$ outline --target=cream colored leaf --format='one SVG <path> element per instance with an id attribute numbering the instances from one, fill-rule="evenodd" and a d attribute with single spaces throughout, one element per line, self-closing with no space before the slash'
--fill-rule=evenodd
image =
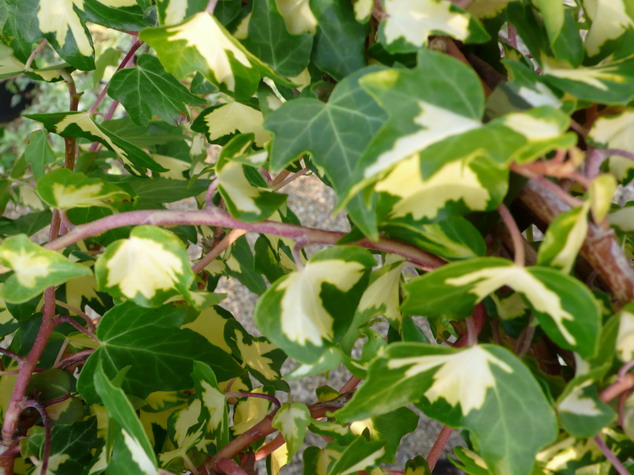
<path id="1" fill-rule="evenodd" d="M 468 349 L 455 353 L 443 355 L 430 355 L 414 357 L 390 359 L 387 368 L 394 369 L 410 366 L 406 371 L 405 376 L 410 378 L 439 366 L 433 378 L 433 384 L 423 395 L 432 403 L 443 397 L 453 407 L 460 404 L 462 412 L 465 416 L 473 410 L 481 409 L 484 404 L 488 389 L 495 388 L 496 382 L 490 367 L 494 365 L 508 373 L 512 373 L 512 368 L 507 364 L 479 346 L 474 346 Z"/>
<path id="2" fill-rule="evenodd" d="M 634 153 L 634 109 L 625 109 L 621 114 L 613 116 L 601 117 L 594 123 L 589 135 L 592 140 L 598 143 L 605 144 L 608 148 L 619 149 Z M 634 168 L 634 162 L 628 158 L 617 156 L 611 156 L 609 159 L 609 171 L 619 180 L 623 180 L 627 177 L 628 171 Z"/>
<path id="3" fill-rule="evenodd" d="M 572 413 L 577 415 L 594 416 L 600 416 L 604 413 L 597 407 L 595 400 L 589 397 L 585 397 L 583 394 L 583 388 L 592 383 L 587 383 L 587 384 L 576 387 L 557 405 L 559 412 L 563 412 Z"/>
<path id="4" fill-rule="evenodd" d="M 400 303 L 399 298 L 400 283 L 403 264 L 400 264 L 377 278 L 368 286 L 363 295 L 358 306 L 358 311 L 361 312 L 368 309 L 385 307 L 385 311 L 384 316 L 393 322 L 397 322 L 401 320 L 401 313 L 399 307 Z"/>
<path id="5" fill-rule="evenodd" d="M 620 359 L 625 362 L 631 361 L 634 357 L 634 313 L 627 310 L 622 310 L 620 314 L 620 322 L 616 345 L 616 349 Z"/>
<path id="6" fill-rule="evenodd" d="M 263 128 L 263 116 L 261 112 L 253 108 L 240 103 L 236 101 L 233 101 L 217 108 L 205 116 L 205 123 L 207 127 L 210 141 L 214 141 L 221 137 L 237 132 L 254 134 L 256 145 L 262 147 L 271 137 L 270 133 Z"/>
<path id="7" fill-rule="evenodd" d="M 355 19 L 360 22 L 366 22 L 370 17 L 374 8 L 374 4 L 373 0 L 354 0 L 354 5 Z"/>
<path id="8" fill-rule="evenodd" d="M 133 461 L 137 464 L 139 471 L 138 473 L 145 475 L 158 475 L 158 471 L 151 459 L 150 459 L 138 440 L 124 429 L 122 429 L 122 434 L 126 445 L 131 455 Z"/>
<path id="9" fill-rule="evenodd" d="M 241 163 L 232 161 L 225 164 L 217 173 L 218 185 L 224 189 L 237 209 L 242 212 L 259 213 L 260 209 L 255 201 L 260 197 L 260 192 L 257 188 L 250 184 L 246 177 Z"/>
<path id="10" fill-rule="evenodd" d="M 285 22 L 288 32 L 294 35 L 305 33 L 316 34 L 317 21 L 310 8 L 309 0 L 277 0 L 277 6 Z"/>
<path id="11" fill-rule="evenodd" d="M 235 341 L 243 361 L 251 368 L 259 373 L 267 379 L 272 380 L 278 379 L 279 375 L 272 367 L 273 360 L 263 355 L 276 349 L 278 347 L 270 342 L 253 340 L 250 344 L 245 342 L 245 338 L 242 332 L 236 330 L 235 335 Z"/>
<path id="12" fill-rule="evenodd" d="M 317 346 L 322 346 L 324 341 L 332 340 L 333 334 L 333 319 L 324 306 L 320 296 L 322 284 L 327 283 L 334 286 L 342 292 L 349 291 L 362 277 L 365 267 L 359 263 L 333 259 L 307 263 L 303 270 L 288 274 L 277 288 L 284 293 L 281 303 L 281 323 L 282 331 L 288 339 L 300 345 L 304 345 L 309 342 Z"/>
<path id="13" fill-rule="evenodd" d="M 84 56 L 92 56 L 93 50 L 89 37 L 84 29 L 82 21 L 74 9 L 84 11 L 84 0 L 40 0 L 37 15 L 40 31 L 45 34 L 52 33 L 55 35 L 55 40 L 61 48 L 66 44 L 68 32 L 73 37 L 80 53 Z"/>
<path id="14" fill-rule="evenodd" d="M 623 0 L 583 0 L 583 5 L 589 18 L 592 22 L 585 40 L 585 47 L 591 57 L 599 53 L 602 46 L 607 42 L 615 39 L 624 34 L 626 30 L 634 27 L 634 21 L 629 15 Z"/>
<path id="15" fill-rule="evenodd" d="M 617 188 L 617 183 L 613 175 L 603 174 L 592 180 L 589 191 L 590 196 L 590 200 L 593 217 L 596 222 L 601 222 L 606 217 L 610 210 L 613 198 Z"/>

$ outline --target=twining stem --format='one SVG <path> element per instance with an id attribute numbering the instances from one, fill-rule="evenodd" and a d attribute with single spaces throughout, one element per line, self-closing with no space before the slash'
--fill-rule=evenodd
<path id="1" fill-rule="evenodd" d="M 435 442 L 426 459 L 429 467 L 430 471 L 433 471 L 437 463 L 440 458 L 447 443 L 453 431 L 453 429 L 447 426 L 443 426 L 437 437 Z"/>
<path id="2" fill-rule="evenodd" d="M 44 48 L 47 43 L 47 39 L 43 39 L 38 45 L 32 52 L 28 58 L 25 64 L 24 68 L 27 72 L 29 70 L 35 58 L 40 51 Z"/>
<path id="3" fill-rule="evenodd" d="M 519 266 L 524 266 L 525 262 L 523 239 L 520 231 L 516 223 L 508 209 L 503 203 L 498 206 L 498 211 L 502 218 L 512 238 L 514 249 L 514 263 Z"/>
<path id="4" fill-rule="evenodd" d="M 247 475 L 247 472 L 243 469 L 236 463 L 233 460 L 224 458 L 218 461 L 216 465 L 216 470 L 220 473 L 227 475 Z"/>
<path id="5" fill-rule="evenodd" d="M 265 399 L 273 403 L 279 409 L 281 405 L 280 401 L 274 396 L 267 394 L 262 393 L 242 392 L 229 392 L 225 393 L 225 397 L 251 397 Z"/>
<path id="6" fill-rule="evenodd" d="M 61 250 L 72 244 L 84 239 L 101 234 L 109 230 L 125 226 L 144 225 L 169 226 L 186 225 L 219 227 L 238 229 L 248 232 L 254 232 L 273 235 L 302 241 L 308 244 L 316 244 L 335 245 L 346 234 L 341 232 L 329 231 L 286 223 L 270 221 L 265 221 L 254 223 L 246 223 L 235 219 L 220 209 L 183 211 L 169 210 L 148 210 L 132 211 L 109 216 L 77 227 L 67 234 L 47 244 L 45 248 L 52 250 Z M 445 263 L 442 259 L 411 245 L 389 239 L 381 238 L 376 242 L 365 237 L 354 244 L 368 248 L 399 255 L 418 267 L 429 270 L 439 267 Z"/>
<path id="7" fill-rule="evenodd" d="M 133 44 L 128 52 L 125 56 L 117 68 L 115 72 L 125 68 L 132 59 L 137 50 L 143 45 L 143 42 L 137 39 Z M 106 83 L 106 84 L 100 93 L 95 102 L 89 110 L 87 114 L 93 115 L 102 101 L 105 97 L 110 83 Z"/>
<path id="8" fill-rule="evenodd" d="M 625 467 L 622 463 L 615 455 L 607 446 L 600 436 L 595 436 L 593 440 L 613 466 L 619 475 L 630 475 L 630 473 Z"/>
<path id="9" fill-rule="evenodd" d="M 209 264 L 240 237 L 247 233 L 244 230 L 234 229 L 219 242 L 204 256 L 192 266 L 193 273 L 199 273 Z"/>
<path id="10" fill-rule="evenodd" d="M 87 359 L 95 350 L 93 349 L 87 349 L 74 354 L 69 356 L 54 366 L 59 368 L 63 369 L 67 367 Z"/>
<path id="11" fill-rule="evenodd" d="M 622 393 L 634 389 L 634 373 L 628 373 L 606 388 L 600 393 L 600 399 L 604 401 L 604 402 L 608 402 L 620 395 Z"/>
<path id="12" fill-rule="evenodd" d="M 91 317 L 84 312 L 62 301 L 56 300 L 56 305 L 60 307 L 64 308 L 77 315 L 86 321 L 87 326 L 90 331 L 94 333 L 96 329 L 95 325 Z"/>
<path id="13" fill-rule="evenodd" d="M 100 343 L 99 339 L 95 335 L 95 334 L 75 321 L 72 317 L 64 315 L 59 315 L 61 316 L 56 317 L 56 321 L 58 324 L 65 323 L 69 324 L 77 330 L 90 338 L 94 340 L 98 343 Z"/>
<path id="14" fill-rule="evenodd" d="M 18 363 L 20 363 L 24 360 L 23 357 L 7 349 L 3 348 L 0 347 L 0 354 L 3 354 L 11 358 Z"/>
<path id="15" fill-rule="evenodd" d="M 24 402 L 23 408 L 31 407 L 37 410 L 42 420 L 42 424 L 45 432 L 43 452 L 42 453 L 42 462 L 40 472 L 42 475 L 46 475 L 50 455 L 51 437 L 51 424 L 45 409 L 38 401 L 32 400 L 28 400 Z"/>

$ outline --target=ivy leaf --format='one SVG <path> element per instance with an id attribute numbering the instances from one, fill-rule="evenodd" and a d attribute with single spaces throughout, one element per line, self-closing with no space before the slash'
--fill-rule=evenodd
<path id="1" fill-rule="evenodd" d="M 447 313 L 463 317 L 469 315 L 474 305 L 502 286 L 508 286 L 523 296 L 533 308 L 540 324 L 551 339 L 561 346 L 575 351 L 586 357 L 592 357 L 595 353 L 598 343 L 600 326 L 600 313 L 598 305 L 591 292 L 577 280 L 556 270 L 537 266 L 526 268 L 517 266 L 508 260 L 497 258 L 479 258 L 449 264 L 413 280 L 406 287 L 408 295 L 403 305 L 403 311 L 409 315 L 438 315 Z"/>
<path id="2" fill-rule="evenodd" d="M 609 174 L 601 174 L 593 179 L 589 188 L 589 195 L 590 207 L 594 221 L 598 223 L 602 222 L 605 219 L 611 208 L 613 198 L 618 186 L 615 177 Z"/>
<path id="3" fill-rule="evenodd" d="M 60 69 L 64 69 L 70 66 L 66 63 L 49 67 L 42 69 L 37 69 L 27 68 L 23 62 L 16 58 L 12 49 L 4 44 L 0 44 L 0 79 L 6 79 L 24 74 L 36 80 L 41 80 L 49 82 L 57 81 L 62 79 L 60 75 Z"/>
<path id="4" fill-rule="evenodd" d="M 90 21 L 107 27 L 113 29 L 128 31 L 137 31 L 147 26 L 150 26 L 149 18 L 145 18 L 144 11 L 136 0 L 83 0 L 84 4 L 86 18 Z"/>
<path id="5" fill-rule="evenodd" d="M 489 36 L 481 25 L 467 13 L 448 2 L 437 0 L 385 0 L 384 7 L 387 17 L 379 26 L 379 37 L 382 43 L 386 45 L 387 50 L 393 53 L 412 52 L 427 44 L 428 37 L 434 33 L 443 35 L 468 42 L 484 42 L 488 40 Z"/>
<path id="6" fill-rule="evenodd" d="M 352 320 L 370 269 L 376 263 L 368 251 L 357 247 L 334 247 L 315 254 L 302 270 L 289 273 L 278 280 L 261 296 L 256 305 L 254 317 L 257 326 L 264 335 L 281 348 L 290 356 L 303 363 L 314 363 L 327 351 L 329 347 L 340 339 L 348 328 Z"/>
<path id="7" fill-rule="evenodd" d="M 292 34 L 287 30 L 284 19 L 278 9 L 276 0 L 264 0 L 254 3 L 248 27 L 248 36 L 242 42 L 252 53 L 270 66 L 281 75 L 289 77 L 295 77 L 306 68 L 309 62 L 313 41 L 313 36 L 307 33 L 299 34 Z"/>
<path id="8" fill-rule="evenodd" d="M 567 12 L 565 5 L 561 2 L 551 2 L 547 0 L 534 0 L 533 4 L 538 8 L 541 14 L 549 41 L 550 48 L 557 59 L 567 62 L 575 67 L 580 65 L 584 58 L 584 53 L 583 44 L 580 33 L 575 20 L 572 15 Z"/>
<path id="9" fill-rule="evenodd" d="M 423 49 L 418 53 L 418 66 L 414 69 L 391 69 L 375 72 L 360 79 L 361 86 L 387 111 L 389 119 L 374 137 L 363 156 L 359 159 L 355 181 L 370 179 L 404 159 L 436 142 L 481 126 L 481 119 L 484 109 L 484 95 L 478 78 L 472 70 L 457 60 L 447 55 Z"/>
<path id="10" fill-rule="evenodd" d="M 634 127 L 634 109 L 624 109 L 622 113 L 616 115 L 604 116 L 595 121 L 589 134 L 589 138 L 596 144 L 601 144 L 610 149 L 619 149 L 634 153 L 634 144 L 633 135 Z M 625 184 L 634 179 L 634 161 L 624 157 L 613 155 L 608 158 L 608 169 L 621 183 Z"/>
<path id="11" fill-rule="evenodd" d="M 49 173 L 38 180 L 36 189 L 41 199 L 53 208 L 65 210 L 73 208 L 84 208 L 95 206 L 113 209 L 120 207 L 123 201 L 129 201 L 133 198 L 125 191 L 119 187 L 108 183 L 96 178 L 90 178 L 81 173 L 73 172 L 66 168 L 62 168 Z"/>
<path id="12" fill-rule="evenodd" d="M 22 234 L 5 239 L 0 246 L 0 264 L 15 272 L 4 282 L 2 299 L 10 303 L 23 303 L 33 298 L 51 286 L 57 286 L 71 279 L 91 274 L 90 269 L 78 263 L 71 262 L 61 254 L 53 251 L 46 250 L 29 240 L 27 236 Z"/>
<path id="13" fill-rule="evenodd" d="M 294 454 L 298 452 L 302 445 L 306 434 L 306 429 L 312 421 L 311 415 L 309 409 L 305 404 L 297 402 L 292 404 L 286 403 L 278 410 L 272 422 L 272 426 L 279 430 L 288 446 L 287 461 L 290 461 Z"/>
<path id="14" fill-rule="evenodd" d="M 270 139 L 270 135 L 263 127 L 264 120 L 262 112 L 249 106 L 236 101 L 234 101 L 218 106 L 214 106 L 204 109 L 197 117 L 192 124 L 191 129 L 198 132 L 204 133 L 209 141 L 213 143 L 224 137 L 235 134 L 237 132 L 245 134 L 250 133 L 254 134 L 255 142 L 258 147 L 263 147 L 266 142 Z"/>
<path id="15" fill-rule="evenodd" d="M 551 86 L 573 95 L 584 100 L 606 104 L 614 104 L 623 105 L 627 104 L 634 93 L 634 58 L 629 58 L 593 66 L 574 68 L 568 64 L 546 57 L 542 57 L 543 75 L 544 81 Z"/>
<path id="16" fill-rule="evenodd" d="M 460 350 L 441 346 L 416 343 L 397 343 L 387 346 L 383 353 L 370 364 L 367 381 L 358 389 L 349 404 L 334 414 L 339 421 L 353 421 L 389 412 L 406 404 L 419 401 L 418 406 L 428 415 L 452 427 L 466 428 L 471 432 L 475 445 L 479 447 L 479 453 L 494 474 L 530 474 L 537 451 L 555 439 L 557 432 L 555 416 L 540 387 L 528 369 L 509 350 L 493 345 L 480 345 Z"/>
<path id="17" fill-rule="evenodd" d="M 312 56 L 313 63 L 320 69 L 339 81 L 366 65 L 366 59 L 364 50 L 366 37 L 369 29 L 368 25 L 362 25 L 356 21 L 355 16 L 351 2 L 344 0 L 310 0 L 310 9 L 318 22 Z"/>
<path id="18" fill-rule="evenodd" d="M 349 446 L 345 447 L 340 457 L 330 467 L 327 473 L 329 475 L 356 473 L 365 469 L 379 465 L 380 460 L 384 457 L 386 450 L 384 440 L 367 440 L 365 436 L 361 435 L 354 440 Z"/>
<path id="19" fill-rule="evenodd" d="M 537 261 L 538 265 L 554 267 L 560 269 L 564 272 L 569 273 L 575 263 L 577 255 L 583 245 L 588 229 L 588 213 L 590 206 L 589 202 L 585 205 L 559 214 L 550 224 L 539 249 Z"/>
<path id="20" fill-rule="evenodd" d="M 96 261 L 95 272 L 99 290 L 107 292 L 116 297 L 131 299 L 140 305 L 149 307 L 161 305 L 168 298 L 177 294 L 186 295 L 195 278 L 190 266 L 186 250 L 181 240 L 171 232 L 155 226 L 138 226 L 133 229 L 128 239 L 118 240 L 108 246 L 105 251 Z"/>
<path id="21" fill-rule="evenodd" d="M 215 17 L 205 12 L 196 14 L 180 24 L 170 26 L 144 29 L 138 37 L 157 51 L 158 56 L 166 70 L 178 78 L 186 76 L 195 71 L 201 72 L 207 79 L 221 90 L 238 99 L 248 99 L 256 90 L 261 76 L 280 79 L 269 67 L 250 53 L 235 38 L 231 36 Z"/>
<path id="22" fill-rule="evenodd" d="M 48 142 L 48 135 L 45 130 L 39 129 L 29 135 L 26 147 L 24 153 L 24 157 L 31 166 L 33 172 L 33 176 L 37 179 L 41 178 L 44 174 L 45 166 L 56 161 L 56 157 Z"/>
<path id="23" fill-rule="evenodd" d="M 103 367 L 99 364 L 94 371 L 94 387 L 110 418 L 118 424 L 114 432 L 121 438 L 115 441 L 114 449 L 111 455 L 111 463 L 108 470 L 114 469 L 113 465 L 128 467 L 127 471 L 133 467 L 137 467 L 137 473 L 152 474 L 158 474 L 157 463 L 153 448 L 133 407 L 127 398 L 123 390 L 114 386 L 104 371 Z"/>
<path id="24" fill-rule="evenodd" d="M 626 206 L 609 214 L 608 219 L 610 225 L 617 228 L 622 232 L 629 233 L 634 233 L 634 206 Z"/>
<path id="25" fill-rule="evenodd" d="M 133 121 L 142 126 L 148 126 L 153 113 L 157 115 L 170 124 L 178 124 L 181 120 L 181 116 L 188 116 L 186 104 L 197 105 L 202 105 L 206 102 L 191 94 L 187 88 L 164 70 L 159 60 L 149 54 L 142 54 L 137 61 L 137 68 L 125 68 L 115 73 L 110 82 L 107 95 L 121 102 Z"/>
<path id="26" fill-rule="evenodd" d="M 628 362 L 634 359 L 634 303 L 630 303 L 623 308 L 619 313 L 619 326 L 616 344 L 616 350 L 619 357 L 623 362 Z"/>
<path id="27" fill-rule="evenodd" d="M 377 70 L 375 66 L 355 73 L 347 77 L 336 86 L 327 104 L 311 98 L 302 98 L 287 102 L 266 118 L 265 127 L 273 132 L 273 139 L 270 155 L 271 168 L 275 171 L 281 170 L 304 153 L 309 152 L 317 166 L 324 170 L 327 178 L 332 184 L 340 199 L 345 195 L 354 182 L 353 172 L 363 152 L 385 120 L 385 113 L 359 85 L 359 80 L 367 74 Z M 368 216 L 369 211 L 358 196 L 348 207 L 348 211 L 354 221 L 366 234 L 375 234 L 375 225 Z"/>
<path id="28" fill-rule="evenodd" d="M 82 397 L 90 404 L 95 402 L 96 395 L 92 376 L 101 364 L 106 374 L 114 378 L 121 370 L 128 370 L 122 383 L 123 390 L 128 394 L 144 398 L 154 391 L 166 391 L 187 389 L 192 387 L 191 375 L 194 361 L 201 361 L 211 366 L 222 382 L 245 372 L 229 354 L 209 342 L 201 335 L 189 329 L 181 328 L 187 307 L 176 305 L 166 305 L 153 309 L 141 308 L 130 301 L 116 306 L 103 316 L 97 331 L 100 345 L 87 361 L 80 374 L 77 386 Z"/>
<path id="29" fill-rule="evenodd" d="M 143 174 L 147 169 L 159 172 L 167 171 L 142 150 L 133 144 L 122 139 L 94 121 L 87 112 L 65 112 L 61 113 L 41 114 L 28 114 L 23 117 L 42 122 L 46 129 L 63 137 L 74 138 L 84 138 L 90 141 L 96 141 L 104 145 L 121 158 L 126 166 L 134 168 Z"/>
<path id="30" fill-rule="evenodd" d="M 29 14 L 24 20 L 28 19 L 29 23 L 22 26 L 27 31 L 32 31 L 32 35 L 29 39 L 34 42 L 45 38 L 63 59 L 79 70 L 91 70 L 95 68 L 94 57 L 94 50 L 91 36 L 85 23 L 84 1 L 80 0 L 61 0 L 52 2 L 48 0 L 39 0 L 33 10 L 26 6 L 19 7 Z"/>
<path id="31" fill-rule="evenodd" d="M 508 4 L 518 0 L 473 0 L 466 9 L 470 14 L 479 19 L 486 19 L 494 17 L 501 13 L 505 9 Z"/>
<path id="32" fill-rule="evenodd" d="M 583 0 L 583 4 L 585 12 L 591 23 L 589 30 L 585 39 L 585 47 L 589 56 L 603 55 L 613 50 L 615 41 L 618 43 L 624 40 L 624 33 L 634 25 L 634 17 L 632 13 L 631 6 L 626 0 L 599 0 L 593 1 L 587 0 Z M 613 46 L 608 49 L 608 45 Z"/>
<path id="33" fill-rule="evenodd" d="M 568 432 L 576 437 L 583 438 L 587 438 L 594 437 L 603 428 L 609 425 L 615 419 L 616 415 L 614 410 L 600 399 L 596 388 L 590 381 L 580 382 L 579 379 L 587 379 L 587 377 L 576 378 L 570 382 L 563 393 L 558 399 L 556 406 L 562 426 Z"/>
<path id="34" fill-rule="evenodd" d="M 186 18 L 191 16 L 196 13 L 204 11 L 208 3 L 204 0 L 158 0 L 156 2 L 159 24 L 164 25 L 171 25 L 180 23 Z"/>

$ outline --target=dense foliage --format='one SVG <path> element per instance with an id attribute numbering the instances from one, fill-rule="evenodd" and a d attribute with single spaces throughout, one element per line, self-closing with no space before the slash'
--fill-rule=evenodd
<path id="1" fill-rule="evenodd" d="M 633 266 L 634 206 L 621 198 L 634 173 L 634 1 L 623 0 L 0 0 L 0 78 L 66 85 L 69 98 L 63 108 L 50 110 L 45 92 L 36 98 L 42 109 L 23 118 L 38 124 L 21 155 L 3 159 L 0 209 L 21 210 L 17 218 L 0 218 L 0 291 L 2 472 L 71 474 L 254 473 L 256 460 L 266 459 L 266 471 L 275 474 L 303 447 L 307 430 L 323 438 L 322 445 L 303 448 L 304 471 L 310 474 L 387 473 L 404 435 L 416 429 L 420 411 L 446 425 L 431 452 L 412 459 L 396 473 L 430 473 L 452 429 L 461 429 L 466 446 L 457 448 L 452 460 L 468 474 L 629 473 L 634 469 L 634 277 Z M 285 184 L 312 173 L 333 189 L 352 226 L 349 233 L 305 227 L 286 205 Z M 222 276 L 234 277 L 259 296 L 253 319 L 262 336 L 251 335 L 222 305 L 225 295 L 213 291 Z M 343 388 L 320 387 L 313 401 L 296 401 L 287 383 L 343 367 L 352 375 Z M 100 44 L 107 35 L 123 38 L 127 51 Z M 309 258 L 303 248 L 312 243 L 327 247 Z"/>

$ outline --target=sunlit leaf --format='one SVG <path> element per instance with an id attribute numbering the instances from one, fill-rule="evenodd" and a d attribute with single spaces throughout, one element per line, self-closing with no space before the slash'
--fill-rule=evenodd
<path id="1" fill-rule="evenodd" d="M 272 426 L 278 429 L 283 436 L 288 448 L 287 460 L 290 461 L 291 457 L 300 449 L 306 434 L 306 429 L 312 420 L 308 407 L 302 403 L 293 403 L 291 404 L 284 404 L 278 411 L 272 421 Z"/>
<path id="2" fill-rule="evenodd" d="M 234 101 L 218 106 L 213 106 L 203 110 L 192 124 L 192 130 L 205 134 L 210 142 L 214 142 L 223 137 L 237 133 L 253 133 L 255 138 L 255 142 L 260 148 L 270 139 L 270 135 L 263 127 L 264 118 L 261 112 L 254 108 L 236 101 Z"/>
<path id="3" fill-rule="evenodd" d="M 629 304 L 620 311 L 619 316 L 619 327 L 616 345 L 617 354 L 622 361 L 627 362 L 634 359 L 634 304 Z"/>
<path id="4" fill-rule="evenodd" d="M 594 124 L 589 134 L 589 138 L 598 144 L 602 144 L 611 149 L 620 149 L 634 154 L 634 136 L 632 132 L 634 131 L 634 110 L 630 109 L 625 109 L 620 114 L 600 117 Z M 620 182 L 628 182 L 634 178 L 634 161 L 622 156 L 613 155 L 608 158 L 609 170 Z"/>
<path id="5" fill-rule="evenodd" d="M 597 388 L 588 381 L 580 384 L 573 380 L 559 398 L 556 406 L 562 425 L 566 431 L 575 436 L 581 438 L 586 438 L 595 436 L 601 429 L 612 422 L 616 415 L 613 409 L 599 398 Z"/>
<path id="6" fill-rule="evenodd" d="M 481 258 L 448 264 L 410 282 L 406 287 L 408 295 L 403 305 L 403 311 L 409 315 L 413 314 L 427 316 L 445 314 L 447 313 L 464 317 L 470 314 L 474 305 L 502 286 L 508 286 L 523 296 L 534 310 L 540 324 L 551 338 L 564 348 L 568 348 L 588 357 L 593 356 L 596 350 L 600 325 L 599 307 L 591 292 L 577 280 L 553 269 L 536 266 L 526 268 L 518 266 L 507 260 L 498 258 Z"/>
<path id="7" fill-rule="evenodd" d="M 412 402 L 417 402 L 427 415 L 453 427 L 467 428 L 479 448 L 479 454 L 495 474 L 530 474 L 536 452 L 555 438 L 557 432 L 555 416 L 540 387 L 526 367 L 508 350 L 492 345 L 481 345 L 461 350 L 441 346 L 412 343 L 390 344 L 383 353 L 370 364 L 368 379 L 355 393 L 350 403 L 336 413 L 337 420 L 350 421 L 385 413 Z"/>
<path id="8" fill-rule="evenodd" d="M 588 231 L 588 215 L 590 202 L 585 205 L 562 213 L 555 218 L 549 226 L 538 252 L 538 264 L 557 268 L 567 273 L 571 271 L 576 261 L 576 258 L 583 244 Z"/>
<path id="9" fill-rule="evenodd" d="M 631 3 L 626 0 L 583 0 L 583 4 L 585 11 L 591 22 L 585 41 L 585 46 L 586 50 L 590 56 L 594 56 L 598 55 L 606 44 L 620 39 L 625 31 L 634 27 L 634 17 L 632 14 Z"/>
<path id="10" fill-rule="evenodd" d="M 159 22 L 162 25 L 171 25 L 180 23 L 186 18 L 194 14 L 202 11 L 207 7 L 208 1 L 204 0 L 157 0 L 156 3 Z"/>
<path id="11" fill-rule="evenodd" d="M 59 285 L 71 279 L 90 274 L 91 270 L 80 264 L 72 262 L 58 252 L 46 250 L 31 241 L 24 234 L 5 239 L 0 246 L 0 264 L 15 272 L 4 282 L 2 298 L 7 302 L 16 303 L 26 302 L 44 291 L 47 287 Z"/>

